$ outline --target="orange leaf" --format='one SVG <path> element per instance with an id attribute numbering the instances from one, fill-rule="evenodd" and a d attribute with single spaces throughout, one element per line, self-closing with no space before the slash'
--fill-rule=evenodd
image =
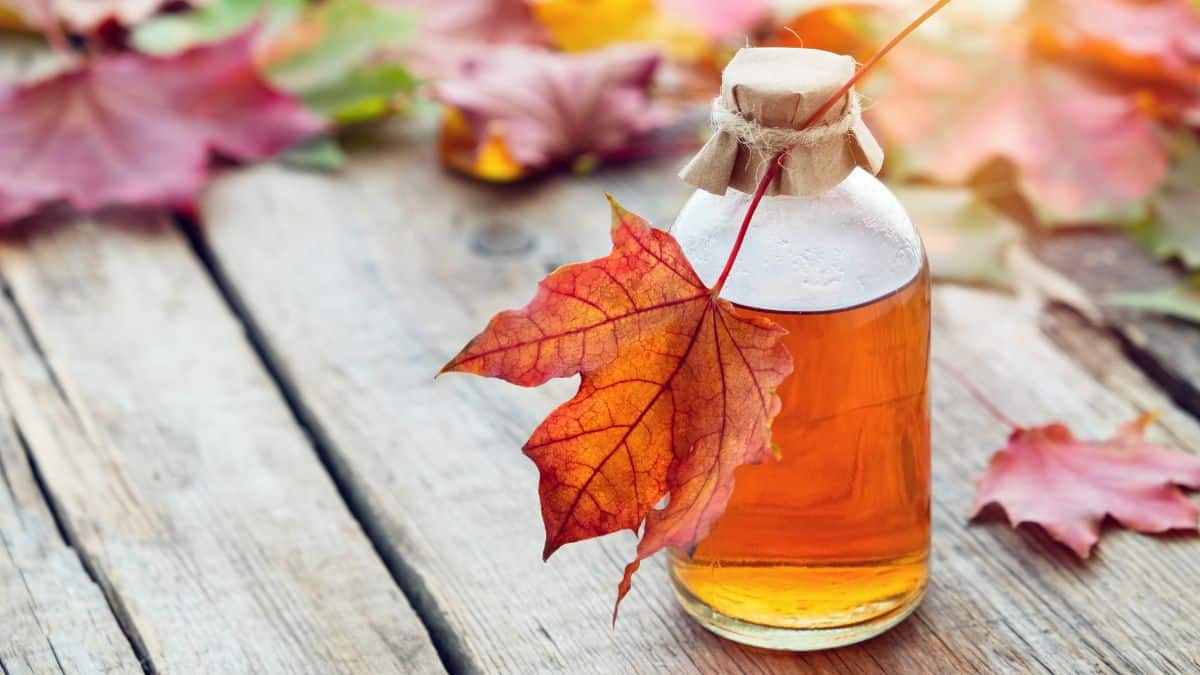
<path id="1" fill-rule="evenodd" d="M 712 46 L 708 37 L 702 29 L 664 14 L 653 0 L 608 0 L 599 3 L 588 0 L 532 0 L 530 6 L 537 21 L 547 29 L 555 46 L 566 51 L 585 51 L 622 43 L 646 43 L 659 47 L 671 58 L 687 61 L 698 59 L 706 55 Z"/>
<path id="2" fill-rule="evenodd" d="M 1114 438 L 1100 442 L 1080 441 L 1062 424 L 1013 431 L 1007 446 L 994 455 L 978 487 L 972 517 L 976 517 L 985 506 L 994 503 L 1003 507 L 1011 524 L 1036 523 L 1085 560 L 1099 537 L 1100 523 L 1109 514 L 1124 526 L 1142 532 L 1162 532 L 1172 529 L 1197 530 L 1197 507 L 1184 496 L 1177 485 L 1200 489 L 1200 457 L 1173 451 L 1146 442 L 1141 435 L 1152 417 L 1145 416 L 1120 428 Z"/>
<path id="3" fill-rule="evenodd" d="M 527 176 L 527 170 L 514 159 L 509 151 L 502 132 L 494 127 L 479 135 L 460 110 L 447 105 L 437 143 L 439 159 L 449 167 L 485 181 L 497 183 L 509 183 Z"/>
<path id="4" fill-rule="evenodd" d="M 567 543 L 644 526 L 635 561 L 628 566 L 616 602 L 624 596 L 640 561 L 665 546 L 691 546 L 706 535 L 723 511 L 733 488 L 733 472 L 738 466 L 771 460 L 770 425 L 780 406 L 775 389 L 792 370 L 791 358 L 781 341 L 784 331 L 768 320 L 745 317 L 703 284 L 673 237 L 613 202 L 613 251 L 604 258 L 562 267 L 543 279 L 534 298 L 524 309 L 502 312 L 443 369 L 501 378 L 521 386 L 537 386 L 553 378 L 583 375 L 577 395 L 554 411 L 535 431 L 523 449 L 539 468 L 542 511 L 546 530 L 545 557 Z M 667 494 L 671 498 L 664 508 L 652 510 Z"/>
<path id="5" fill-rule="evenodd" d="M 768 43 L 774 46 L 819 49 L 852 56 L 861 63 L 870 58 L 882 43 L 883 38 L 871 23 L 879 8 L 868 2 L 847 2 L 822 5 L 800 14 L 779 29 Z"/>
<path id="6" fill-rule="evenodd" d="M 1082 60 L 1117 75 L 1155 81 L 1174 86 L 1194 87 L 1200 84 L 1200 12 L 1186 0 L 1145 0 L 1138 2 L 1123 0 L 1055 0 L 1055 2 L 1039 3 L 1034 19 L 1042 24 L 1037 28 L 1038 45 L 1045 52 L 1067 59 Z"/>

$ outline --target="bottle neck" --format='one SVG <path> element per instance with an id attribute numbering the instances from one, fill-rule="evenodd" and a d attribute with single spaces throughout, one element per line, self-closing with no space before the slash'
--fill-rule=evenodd
<path id="1" fill-rule="evenodd" d="M 860 305 L 892 293 L 910 283 L 924 266 L 924 255 L 919 236 L 900 203 L 886 187 L 867 172 L 857 169 L 841 184 L 822 195 L 811 197 L 780 196 L 763 198 L 738 259 L 721 295 L 739 305 L 777 311 L 802 312 L 830 311 Z M 698 190 L 681 211 L 672 231 L 705 283 L 712 284 L 720 273 L 751 196 L 731 189 L 722 197 Z"/>

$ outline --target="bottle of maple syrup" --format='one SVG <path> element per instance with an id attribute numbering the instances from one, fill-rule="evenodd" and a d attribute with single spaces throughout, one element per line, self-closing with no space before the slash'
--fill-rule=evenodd
<path id="1" fill-rule="evenodd" d="M 672 550 L 670 564 L 672 580 L 683 607 L 710 630 L 738 641 L 768 648 L 803 650 L 840 646 L 869 638 L 898 623 L 915 609 L 926 589 L 930 535 L 930 424 L 927 388 L 930 328 L 930 279 L 921 239 L 897 199 L 874 175 L 882 162 L 882 152 L 861 119 L 853 91 L 806 132 L 798 130 L 854 74 L 853 60 L 813 49 L 742 49 L 724 71 L 722 94 L 714 103 L 715 135 L 680 175 L 698 188 L 671 229 L 706 284 L 713 284 L 724 266 L 756 187 L 780 149 L 790 147 L 781 171 L 759 206 L 722 295 L 746 313 L 768 317 L 789 331 L 785 339 L 796 368 L 778 391 L 783 404 L 771 433 L 780 460 L 738 469 L 729 506 L 715 527 L 693 550 Z"/>

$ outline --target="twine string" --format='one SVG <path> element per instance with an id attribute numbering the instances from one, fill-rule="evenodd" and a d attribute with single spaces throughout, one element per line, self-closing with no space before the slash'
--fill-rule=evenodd
<path id="1" fill-rule="evenodd" d="M 838 119 L 804 129 L 765 126 L 748 119 L 739 112 L 726 107 L 720 96 L 714 100 L 712 110 L 712 125 L 715 132 L 731 134 L 745 147 L 760 155 L 773 156 L 787 149 L 799 146 L 814 146 L 836 137 L 842 137 L 849 133 L 861 117 L 861 103 L 858 95 L 851 92 L 846 112 Z"/>

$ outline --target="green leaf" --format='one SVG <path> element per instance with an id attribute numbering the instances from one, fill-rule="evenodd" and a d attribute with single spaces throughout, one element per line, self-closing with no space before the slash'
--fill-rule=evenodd
<path id="1" fill-rule="evenodd" d="M 142 25 L 133 36 L 134 44 L 145 52 L 168 53 L 224 38 L 244 29 L 256 21 L 260 22 L 259 62 L 264 74 L 275 86 L 301 98 L 310 107 L 339 125 L 367 121 L 395 111 L 398 96 L 415 91 L 418 81 L 401 65 L 370 63 L 380 50 L 407 45 L 414 22 L 410 16 L 368 0 L 333 0 L 312 6 L 303 0 L 217 0 L 184 13 L 164 16 Z"/>
<path id="2" fill-rule="evenodd" d="M 896 187 L 895 191 L 921 233 L 934 277 L 942 280 L 991 285 L 1008 288 L 1013 284 L 1005 262 L 1005 254 L 1009 246 L 1022 238 L 1022 230 L 1014 221 L 991 206 L 979 200 L 970 190 L 958 188 Z"/>
<path id="3" fill-rule="evenodd" d="M 303 94 L 302 98 L 309 107 L 343 125 L 358 123 L 383 116 L 392 110 L 397 96 L 414 92 L 417 80 L 403 67 L 385 64 L 372 67 L 366 67 L 353 72 L 335 83 L 314 89 Z"/>
<path id="4" fill-rule="evenodd" d="M 1151 200 L 1153 216 L 1150 220 L 1133 228 L 1132 233 L 1147 249 L 1151 254 L 1160 259 L 1177 258 L 1190 269 L 1200 268 L 1200 142 L 1189 132 L 1180 135 L 1176 149 L 1176 160 L 1167 178 Z"/>
<path id="5" fill-rule="evenodd" d="M 197 45 L 219 41 L 245 29 L 256 20 L 260 21 L 263 34 L 273 34 L 301 14 L 307 5 L 306 0 L 215 0 L 182 13 L 162 15 L 138 25 L 132 36 L 133 45 L 141 51 L 154 54 L 172 54 Z"/>
<path id="6" fill-rule="evenodd" d="M 334 171 L 339 169 L 344 165 L 345 157 L 340 147 L 334 139 L 326 136 L 322 136 L 305 142 L 290 149 L 279 157 L 279 161 L 285 164 L 296 167 L 326 171 Z"/>
<path id="7" fill-rule="evenodd" d="M 414 22 L 410 16 L 364 0 L 332 0 L 313 8 L 287 31 L 305 38 L 303 48 L 289 50 L 285 44 L 280 51 L 268 56 L 266 67 L 270 79 L 287 90 L 300 94 L 332 86 L 364 65 L 380 49 L 408 44 Z"/>
<path id="8" fill-rule="evenodd" d="M 1173 317 L 1194 323 L 1200 324 L 1200 275 L 1189 282 L 1176 286 L 1143 293 L 1126 293 L 1110 295 L 1106 300 L 1109 305 L 1136 309 L 1150 313 Z"/>

